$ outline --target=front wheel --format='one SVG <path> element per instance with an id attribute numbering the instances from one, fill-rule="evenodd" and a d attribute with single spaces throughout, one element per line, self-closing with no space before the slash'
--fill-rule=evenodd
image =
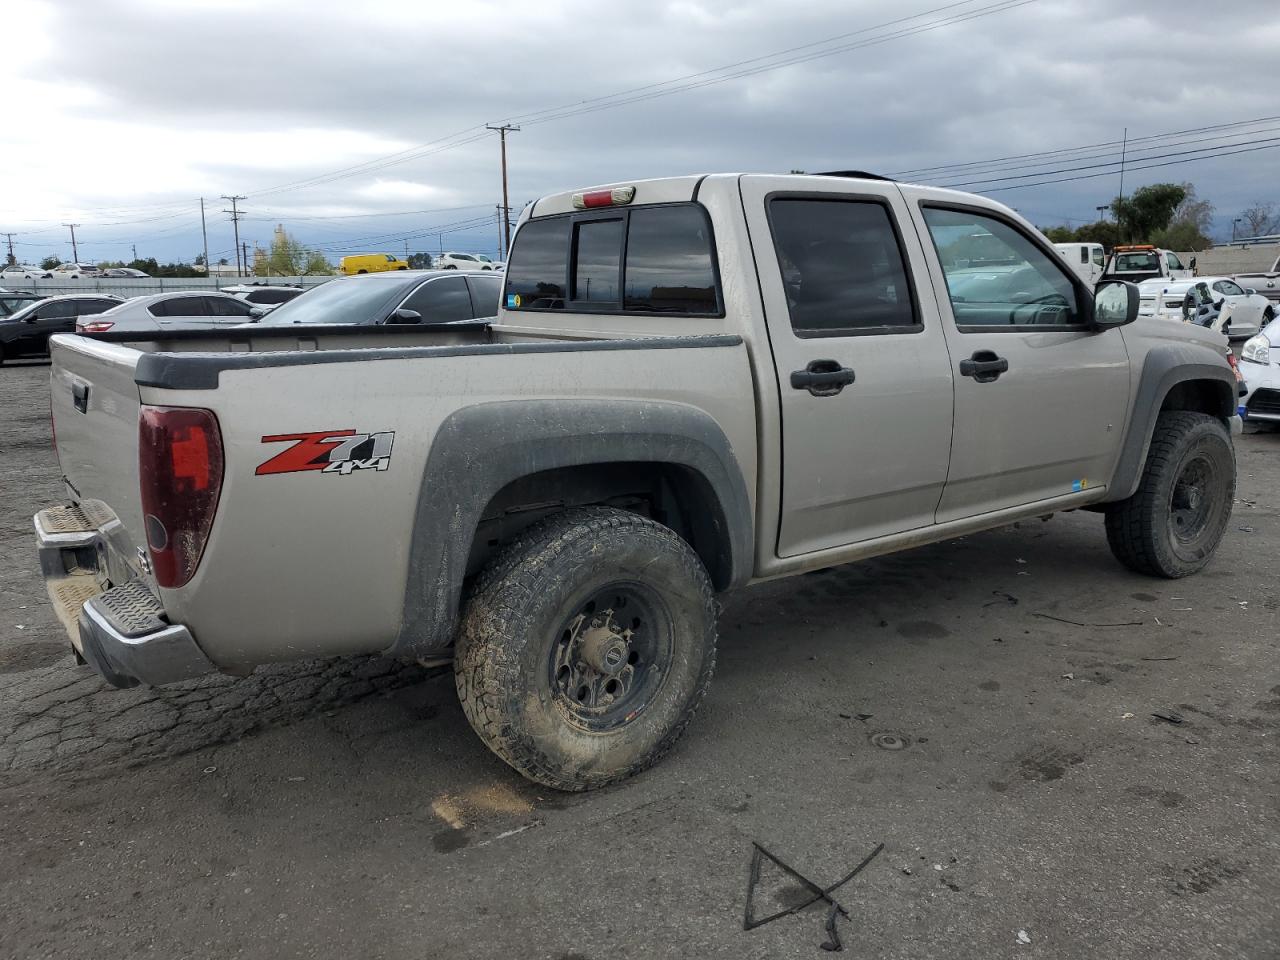
<path id="1" fill-rule="evenodd" d="M 1172 411 L 1159 415 L 1138 489 L 1130 498 L 1112 505 L 1106 513 L 1106 529 L 1109 546 L 1119 561 L 1138 573 L 1177 579 L 1199 571 L 1209 562 L 1221 540 L 1232 511 L 1236 475 L 1234 452 L 1227 428 L 1220 420 L 1200 412 Z"/>
<path id="2" fill-rule="evenodd" d="M 716 630 L 712 588 L 702 563 L 687 543 L 670 529 L 636 514 L 614 508 L 575 508 L 536 524 L 503 550 L 480 575 L 465 604 L 455 658 L 455 680 L 465 715 L 492 752 L 530 780 L 559 790 L 579 791 L 606 786 L 651 766 L 673 746 L 691 720 L 706 691 L 714 669 Z"/>

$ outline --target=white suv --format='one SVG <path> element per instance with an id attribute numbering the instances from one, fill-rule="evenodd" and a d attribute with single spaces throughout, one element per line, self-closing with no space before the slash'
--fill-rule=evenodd
<path id="1" fill-rule="evenodd" d="M 450 252 L 446 252 L 433 257 L 432 269 L 455 270 L 502 270 L 506 267 L 504 262 L 492 260 L 485 255 Z"/>

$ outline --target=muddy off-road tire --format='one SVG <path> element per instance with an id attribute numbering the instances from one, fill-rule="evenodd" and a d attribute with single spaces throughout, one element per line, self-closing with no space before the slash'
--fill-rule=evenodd
<path id="1" fill-rule="evenodd" d="M 1235 459 L 1229 432 L 1220 420 L 1198 412 L 1174 411 L 1159 415 L 1138 490 L 1129 498 L 1111 506 L 1106 513 L 1107 538 L 1113 554 L 1123 564 L 1136 572 L 1173 579 L 1200 571 L 1213 556 L 1231 516 L 1235 487 Z"/>
<path id="2" fill-rule="evenodd" d="M 535 524 L 499 553 L 477 579 L 465 602 L 455 657 L 455 680 L 464 712 L 481 739 L 504 761 L 532 781 L 563 791 L 583 791 L 619 781 L 654 764 L 675 744 L 692 718 L 707 689 L 714 669 L 716 628 L 713 593 L 705 568 L 688 544 L 668 528 L 636 514 L 613 508 L 574 508 Z"/>

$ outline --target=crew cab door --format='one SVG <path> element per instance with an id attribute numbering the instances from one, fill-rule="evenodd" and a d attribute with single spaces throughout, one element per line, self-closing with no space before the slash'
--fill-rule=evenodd
<path id="1" fill-rule="evenodd" d="M 1086 326 L 1086 301 L 1094 294 L 1043 241 L 1017 219 L 988 208 L 956 204 L 953 195 L 921 188 L 904 187 L 920 232 L 927 243 L 926 256 L 943 311 L 955 378 L 954 435 L 947 484 L 936 516 L 939 523 L 1067 495 L 1106 482 L 1114 467 L 1125 423 L 1130 374 L 1126 350 L 1120 329 L 1096 331 Z"/>
<path id="2" fill-rule="evenodd" d="M 922 250 L 896 185 L 806 180 L 802 190 L 788 177 L 746 176 L 740 180 L 751 243 L 754 251 L 781 400 L 782 472 L 778 556 L 789 557 L 931 525 L 947 474 L 952 414 L 952 373 L 936 302 L 930 293 L 922 297 L 916 283 L 928 276 Z"/>

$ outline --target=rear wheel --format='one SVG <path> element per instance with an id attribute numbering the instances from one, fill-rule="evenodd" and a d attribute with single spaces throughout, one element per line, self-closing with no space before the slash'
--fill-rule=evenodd
<path id="1" fill-rule="evenodd" d="M 1106 532 L 1112 552 L 1122 564 L 1140 573 L 1177 579 L 1200 570 L 1210 561 L 1224 533 L 1231 514 L 1235 487 L 1235 458 L 1228 430 L 1217 418 L 1201 413 L 1175 410 L 1159 416 L 1138 489 L 1131 497 L 1111 506 L 1106 515 Z"/>
<path id="2" fill-rule="evenodd" d="M 0 365 L 2 365 L 6 358 L 6 354 L 4 346 L 0 344 Z"/>
<path id="3" fill-rule="evenodd" d="M 365 269 L 359 269 L 358 271 L 357 269 L 357 274 L 367 274 L 368 271 Z"/>
<path id="4" fill-rule="evenodd" d="M 471 590 L 463 614 L 455 660 L 456 683 L 465 715 L 486 745 L 526 778 L 559 790 L 578 791 L 605 786 L 649 767 L 671 749 L 691 720 L 707 689 L 714 668 L 716 629 L 712 589 L 704 567 L 687 543 L 666 527 L 635 514 L 612 508 L 578 508 L 559 514 L 530 528 L 494 559 Z"/>

